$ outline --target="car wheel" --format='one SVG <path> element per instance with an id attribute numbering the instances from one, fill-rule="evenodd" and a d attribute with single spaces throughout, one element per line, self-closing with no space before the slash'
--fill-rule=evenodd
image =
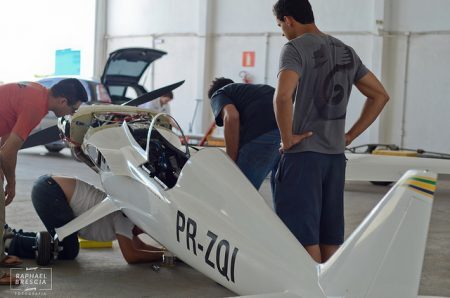
<path id="1" fill-rule="evenodd" d="M 52 153 L 57 153 L 59 152 L 64 148 L 58 147 L 45 145 L 45 147 L 48 151 Z"/>
<path id="2" fill-rule="evenodd" d="M 390 181 L 370 181 L 373 185 L 380 186 L 387 186 L 393 183 Z"/>

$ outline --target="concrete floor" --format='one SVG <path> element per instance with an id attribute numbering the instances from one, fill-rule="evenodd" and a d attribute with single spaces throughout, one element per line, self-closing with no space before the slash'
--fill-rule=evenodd
<path id="1" fill-rule="evenodd" d="M 161 267 L 159 271 L 153 271 L 151 264 L 127 265 L 123 259 L 116 242 L 111 249 L 82 249 L 76 261 L 57 261 L 51 264 L 52 272 L 52 289 L 47 291 L 23 292 L 15 292 L 6 287 L 0 287 L 0 297 L 9 297 L 29 295 L 37 295 L 51 297 L 220 297 L 236 296 L 236 295 L 185 264 L 179 264 L 174 267 Z M 29 195 L 33 181 L 39 176 L 46 173 L 60 174 L 76 176 L 99 186 L 100 182 L 98 176 L 83 164 L 73 161 L 68 150 L 64 149 L 61 154 L 48 154 L 43 147 L 21 151 L 18 161 L 17 170 L 17 194 L 15 200 L 6 210 L 7 222 L 13 227 L 31 231 L 39 231 L 44 229 L 32 206 Z M 439 181 L 434 204 L 420 288 L 420 295 L 450 296 L 450 182 L 447 178 Z M 369 183 L 357 182 L 359 183 L 347 183 L 345 197 L 346 235 L 349 235 L 387 191 L 389 187 L 374 186 Z M 261 190 L 263 197 L 270 203 L 270 188 L 266 180 Z M 34 260 L 26 260 L 23 267 L 36 267 Z"/>

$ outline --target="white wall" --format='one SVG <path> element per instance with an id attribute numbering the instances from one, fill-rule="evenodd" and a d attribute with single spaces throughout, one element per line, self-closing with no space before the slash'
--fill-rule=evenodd
<path id="1" fill-rule="evenodd" d="M 315 22 L 320 29 L 326 32 L 335 32 L 339 31 L 348 32 L 367 32 L 372 30 L 373 24 L 373 12 L 374 0 L 367 0 L 363 1 L 357 0 L 322 0 L 314 1 L 314 0 L 309 3 L 311 3 L 315 16 Z"/>
<path id="2" fill-rule="evenodd" d="M 122 35 L 164 34 L 171 33 L 179 33 L 194 32 L 197 30 L 198 14 L 198 1 L 168 0 L 107 0 L 107 6 L 108 34 L 113 36 Z"/>
<path id="3" fill-rule="evenodd" d="M 450 3 L 446 0 L 428 0 L 424 1 L 420 0 L 389 0 L 390 8 L 390 17 L 387 23 L 387 29 L 391 31 L 411 31 L 415 32 L 434 31 L 441 31 L 450 30 L 450 19 L 449 21 Z"/>
<path id="4" fill-rule="evenodd" d="M 428 150 L 450 152 L 450 145 L 448 134 L 450 131 L 450 74 L 449 76 L 450 62 L 449 56 L 450 50 L 450 35 L 437 35 L 432 34 L 414 36 L 411 38 L 407 77 L 408 75 L 408 79 L 406 83 L 407 95 L 405 110 L 405 126 L 404 145 L 408 147 L 416 146 L 423 147 Z"/>
<path id="5" fill-rule="evenodd" d="M 385 22 L 385 48 L 384 63 L 385 71 L 384 80 L 392 98 L 383 119 L 382 141 L 395 143 L 407 148 L 421 148 L 429 151 L 450 152 L 450 140 L 446 136 L 446 132 L 450 131 L 450 123 L 448 115 L 450 108 L 450 78 L 448 71 L 450 63 L 450 19 L 447 15 L 450 10 L 450 2 L 439 0 L 424 1 L 414 0 L 398 0 L 388 2 L 388 12 Z"/>
<path id="6" fill-rule="evenodd" d="M 81 0 L 77 1 L 67 0 L 55 1 L 51 0 L 31 1 L 24 0 L 6 1 L 0 1 L 0 81 L 9 82 L 28 80 L 37 80 L 39 77 L 53 75 L 55 70 L 55 51 L 68 48 L 81 51 L 80 74 L 85 77 L 91 77 L 93 72 L 92 68 L 94 58 L 93 51 L 94 23 L 95 17 L 94 6 L 95 2 L 90 0 Z"/>
<path id="7" fill-rule="evenodd" d="M 450 33 L 450 19 L 447 15 L 450 10 L 450 1 L 440 0 L 423 1 L 419 0 L 311 0 L 317 24 L 321 30 L 333 35 L 354 47 L 364 62 L 383 82 L 391 95 L 391 99 L 379 122 L 375 123 L 366 133 L 356 140 L 355 145 L 372 142 L 390 142 L 407 147 L 449 152 L 450 141 L 430 132 L 437 128 L 448 128 L 449 124 L 444 117 L 437 119 L 439 114 L 449 110 L 450 104 L 448 100 L 449 77 L 445 72 L 450 66 Z M 175 117 L 180 121 L 186 130 L 192 117 L 196 97 L 204 97 L 209 81 L 216 76 L 227 76 L 237 81 L 241 81 L 239 74 L 243 70 L 252 75 L 255 83 L 275 84 L 280 48 L 286 41 L 281 35 L 272 13 L 273 0 L 133 0 L 129 1 L 109 0 L 107 4 L 107 51 L 126 46 L 151 46 L 168 51 L 168 55 L 155 63 L 155 87 L 184 78 L 187 82 L 175 92 L 176 98 L 172 105 Z M 362 95 L 354 88 L 350 101 L 347 120 L 348 126 L 356 120 L 364 102 Z M 196 128 L 197 132 L 204 131 L 212 119 L 208 109 L 209 102 L 206 98 L 202 119 L 195 119 L 200 124 Z M 242 67 L 242 55 L 243 51 L 255 51 L 255 67 Z M 155 39 L 163 39 L 163 43 L 154 43 Z"/>

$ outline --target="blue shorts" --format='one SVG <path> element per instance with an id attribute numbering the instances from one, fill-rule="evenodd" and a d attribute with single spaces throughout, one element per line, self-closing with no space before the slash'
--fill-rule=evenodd
<path id="1" fill-rule="evenodd" d="M 262 135 L 261 135 L 245 144 L 239 149 L 237 164 L 240 169 L 256 189 L 259 189 L 262 183 L 271 171 L 272 172 L 271 179 L 272 194 L 273 192 L 273 181 L 280 157 L 279 149 L 280 145 L 280 134 L 278 129 L 275 129 Z"/>
<path id="2" fill-rule="evenodd" d="M 313 152 L 285 153 L 281 159 L 275 179 L 275 187 L 274 204 L 276 213 L 300 242 L 304 246 L 321 244 L 330 245 L 339 245 L 343 243 L 344 235 L 344 223 L 343 202 L 346 159 L 344 154 L 325 154 Z"/>

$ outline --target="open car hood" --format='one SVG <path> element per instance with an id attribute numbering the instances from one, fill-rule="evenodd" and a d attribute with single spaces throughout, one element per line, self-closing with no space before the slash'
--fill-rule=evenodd
<path id="1" fill-rule="evenodd" d="M 140 78 L 151 63 L 166 54 L 166 52 L 154 49 L 144 48 L 123 48 L 110 53 L 109 57 L 101 77 L 101 82 L 111 91 L 111 86 L 125 86 L 138 85 Z"/>

